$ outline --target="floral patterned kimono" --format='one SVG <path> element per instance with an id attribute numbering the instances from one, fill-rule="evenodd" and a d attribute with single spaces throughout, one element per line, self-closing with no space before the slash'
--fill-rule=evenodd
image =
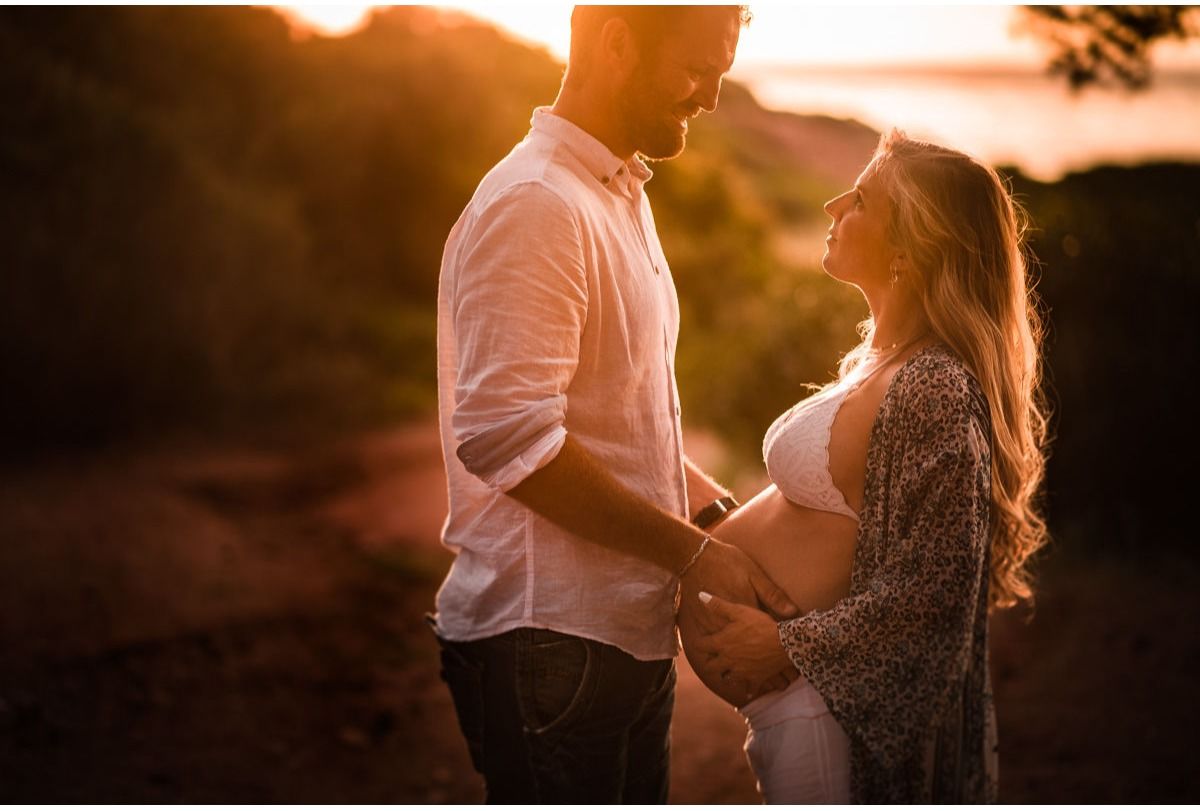
<path id="1" fill-rule="evenodd" d="M 832 608 L 780 623 L 781 639 L 797 669 L 816 688 L 851 740 L 851 791 L 856 803 L 955 803 L 995 801 L 997 769 L 994 718 L 987 655 L 991 457 L 989 409 L 978 383 L 959 358 L 938 344 L 915 353 L 893 377 L 872 430 L 850 595 Z"/>

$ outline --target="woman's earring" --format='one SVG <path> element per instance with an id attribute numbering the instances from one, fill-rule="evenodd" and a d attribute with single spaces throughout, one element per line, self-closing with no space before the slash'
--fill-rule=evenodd
<path id="1" fill-rule="evenodd" d="M 893 260 L 890 266 L 890 282 L 893 286 L 898 282 L 900 274 L 898 260 Z"/>

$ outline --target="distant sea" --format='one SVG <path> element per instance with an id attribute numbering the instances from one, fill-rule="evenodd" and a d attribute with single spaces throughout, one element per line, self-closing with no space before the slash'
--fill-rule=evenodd
<path id="1" fill-rule="evenodd" d="M 1129 165 L 1154 160 L 1200 161 L 1200 71 L 1158 71 L 1151 87 L 1138 93 L 1093 87 L 1073 94 L 1063 78 L 1019 69 L 947 68 L 813 68 L 748 66 L 734 73 L 767 108 L 856 119 L 877 129 L 899 126 L 911 134 L 969 151 L 994 164 L 1016 165 L 1033 178 L 1050 181 L 1068 172 L 1104 163 Z"/>

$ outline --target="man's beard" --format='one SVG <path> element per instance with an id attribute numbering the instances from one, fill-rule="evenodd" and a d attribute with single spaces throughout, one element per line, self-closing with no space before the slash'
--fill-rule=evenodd
<path id="1" fill-rule="evenodd" d="M 686 141 L 686 132 L 680 128 L 671 113 L 672 105 L 656 93 L 651 83 L 643 76 L 635 74 L 621 92 L 619 107 L 623 122 L 637 151 L 648 159 L 659 160 L 674 158 L 683 151 Z"/>

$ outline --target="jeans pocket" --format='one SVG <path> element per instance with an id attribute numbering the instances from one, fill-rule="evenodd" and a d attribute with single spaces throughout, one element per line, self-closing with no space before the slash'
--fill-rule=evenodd
<path id="1" fill-rule="evenodd" d="M 598 653 L 587 640 L 551 631 L 530 628 L 518 641 L 516 664 L 517 693 L 522 722 L 529 733 L 540 736 L 560 731 L 585 712 L 591 696 Z"/>
<path id="2" fill-rule="evenodd" d="M 454 704 L 460 728 L 467 745 L 472 763 L 477 772 L 484 773 L 484 727 L 485 709 L 482 667 L 456 649 L 455 643 L 439 639 L 441 646 L 441 677 L 447 684 Z"/>

